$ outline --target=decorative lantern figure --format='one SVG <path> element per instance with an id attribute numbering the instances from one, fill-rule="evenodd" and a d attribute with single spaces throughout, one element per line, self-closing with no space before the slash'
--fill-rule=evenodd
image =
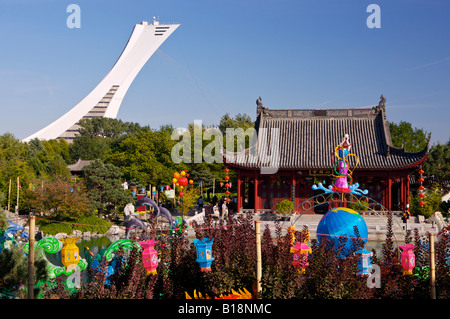
<path id="1" fill-rule="evenodd" d="M 371 274 L 372 266 L 372 260 L 373 252 L 371 252 L 363 248 L 362 248 L 355 252 L 355 254 L 360 256 L 360 257 L 357 262 L 358 270 L 358 271 L 357 275 L 364 276 L 368 276 Z"/>
<path id="2" fill-rule="evenodd" d="M 72 270 L 75 270 L 80 260 L 79 249 L 75 244 L 78 240 L 80 237 L 71 237 L 66 238 L 63 238 L 59 239 L 64 245 L 61 250 L 62 263 L 66 268 L 66 272 L 68 272 Z"/>
<path id="3" fill-rule="evenodd" d="M 305 272 L 305 268 L 310 264 L 307 262 L 308 257 L 308 253 L 311 253 L 311 249 L 307 244 L 303 242 L 304 243 L 297 242 L 292 248 L 291 246 L 290 252 L 294 254 L 293 257 L 292 265 L 297 268 L 298 268 L 301 273 Z"/>
<path id="4" fill-rule="evenodd" d="M 152 240 L 148 240 L 144 241 L 139 241 L 140 246 L 143 248 L 141 253 L 142 257 L 143 266 L 147 271 L 147 275 L 151 275 L 149 274 L 156 275 L 157 273 L 158 259 L 157 252 L 154 248 L 154 245 L 158 243 L 158 241 Z"/>
<path id="5" fill-rule="evenodd" d="M 203 238 L 202 240 L 196 239 L 194 239 L 193 244 L 195 245 L 197 253 L 197 257 L 196 261 L 200 264 L 200 268 L 202 272 L 209 271 L 211 271 L 211 264 L 214 259 L 212 255 L 212 246 L 214 238 L 211 239 L 207 238 Z"/>
<path id="6" fill-rule="evenodd" d="M 401 245 L 398 247 L 402 250 L 401 257 L 401 265 L 403 269 L 403 275 L 412 275 L 412 270 L 414 269 L 415 265 L 415 256 L 413 250 L 415 247 L 415 245 L 410 243 L 409 244 Z"/>

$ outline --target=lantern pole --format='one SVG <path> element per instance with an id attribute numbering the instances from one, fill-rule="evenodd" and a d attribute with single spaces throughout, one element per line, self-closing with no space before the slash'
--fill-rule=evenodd
<path id="1" fill-rule="evenodd" d="M 430 260 L 430 287 L 431 299 L 436 299 L 436 295 L 435 278 L 435 259 L 434 240 L 434 235 L 430 233 L 429 236 L 429 240 Z"/>
<path id="2" fill-rule="evenodd" d="M 29 243 L 28 266 L 28 299 L 34 299 L 34 256 L 35 248 L 34 250 L 35 240 L 35 217 L 30 211 L 29 220 Z"/>
<path id="3" fill-rule="evenodd" d="M 257 298 L 260 299 L 262 290 L 261 284 L 262 272 L 262 261 L 261 246 L 260 225 L 260 221 L 255 221 L 256 241 L 256 263 L 257 261 L 256 278 Z"/>

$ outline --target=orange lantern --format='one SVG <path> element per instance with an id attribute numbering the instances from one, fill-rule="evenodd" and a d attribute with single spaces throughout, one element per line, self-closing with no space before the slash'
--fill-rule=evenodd
<path id="1" fill-rule="evenodd" d="M 193 185 L 191 184 L 193 184 L 193 180 L 189 180 L 189 184 Z"/>
<path id="2" fill-rule="evenodd" d="M 417 188 L 422 191 L 423 190 L 426 188 L 422 185 Z"/>
<path id="3" fill-rule="evenodd" d="M 422 169 L 417 172 L 421 175 L 425 174 L 424 173 L 424 171 Z"/>
<path id="4" fill-rule="evenodd" d="M 230 191 L 226 190 L 228 191 L 225 191 L 226 196 L 227 195 L 230 195 L 231 194 Z"/>
<path id="5" fill-rule="evenodd" d="M 424 181 L 424 177 L 423 179 L 422 177 L 417 180 L 421 183 L 425 182 Z"/>
<path id="6" fill-rule="evenodd" d="M 177 172 L 175 172 L 173 176 L 176 180 L 177 179 L 180 177 L 180 174 Z"/>
<path id="7" fill-rule="evenodd" d="M 222 182 L 219 183 L 221 188 L 222 186 L 223 188 L 224 183 Z"/>
<path id="8" fill-rule="evenodd" d="M 425 196 L 425 194 L 424 193 L 421 193 L 418 195 L 420 198 L 424 198 Z"/>

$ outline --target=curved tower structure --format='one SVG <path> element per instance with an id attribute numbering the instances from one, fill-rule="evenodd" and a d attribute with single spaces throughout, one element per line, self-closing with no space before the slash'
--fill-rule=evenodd
<path id="1" fill-rule="evenodd" d="M 152 25 L 145 21 L 140 24 L 136 24 L 125 48 L 117 61 L 109 72 L 97 86 L 81 101 L 74 107 L 65 114 L 44 128 L 33 134 L 23 140 L 25 142 L 35 138 L 46 140 L 53 139 L 66 139 L 70 144 L 77 135 L 79 127 L 78 123 L 82 118 L 105 117 L 115 118 L 117 114 L 123 99 L 128 89 L 136 76 L 144 65 L 153 54 L 170 35 L 178 28 L 179 24 L 160 24 L 154 18 Z"/>

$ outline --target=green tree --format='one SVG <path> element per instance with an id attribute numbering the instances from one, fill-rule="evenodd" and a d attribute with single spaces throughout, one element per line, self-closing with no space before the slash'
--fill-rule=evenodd
<path id="1" fill-rule="evenodd" d="M 9 249 L 2 250 L 0 254 L 0 295 L 12 297 L 26 298 L 26 293 L 24 289 L 28 281 L 28 257 L 25 257 L 23 246 L 14 245 Z M 35 285 L 39 282 L 42 282 L 48 279 L 47 266 L 47 262 L 39 251 L 35 251 L 35 262 L 34 260 L 35 271 L 34 275 Z M 34 293 L 35 297 L 38 294 L 40 289 L 35 288 Z"/>
<path id="2" fill-rule="evenodd" d="M 425 176 L 433 176 L 437 182 L 443 185 L 445 180 L 449 181 L 450 177 L 450 140 L 445 144 L 439 144 L 434 145 L 430 148 L 429 155 L 426 161 L 423 165 L 423 169 L 425 172 Z"/>
<path id="3" fill-rule="evenodd" d="M 26 185 L 36 177 L 33 168 L 28 163 L 28 145 L 15 138 L 11 133 L 6 133 L 0 136 L 0 189 L 7 193 L 10 180 L 13 189 L 17 189 L 17 177 L 19 177 L 19 183 L 22 185 Z M 11 194 L 10 201 L 13 207 L 17 199 L 15 190 Z M 23 201 L 20 197 L 19 207 L 22 207 Z"/>
<path id="4" fill-rule="evenodd" d="M 33 168 L 35 175 L 41 177 L 57 175 L 66 178 L 70 177 L 70 172 L 67 167 L 67 163 L 70 162 L 69 145 L 64 139 L 57 140 L 55 139 L 47 141 L 42 141 L 36 138 L 29 142 L 28 147 L 27 161 L 29 166 Z"/>
<path id="5" fill-rule="evenodd" d="M 423 150 L 426 146 L 431 135 L 432 134 L 422 130 L 424 129 L 413 128 L 411 124 L 402 120 L 399 124 L 391 123 L 389 125 L 390 132 L 393 145 L 400 148 L 404 147 L 406 151 L 413 152 L 417 152 Z"/>
<path id="6" fill-rule="evenodd" d="M 34 184 L 36 187 L 31 189 L 26 188 L 23 193 L 25 207 L 29 210 L 32 210 L 37 213 L 42 212 L 51 217 L 57 220 L 75 219 L 89 214 L 89 203 L 85 189 L 83 184 L 69 181 L 58 176 L 56 176 L 52 179 L 47 178 L 35 180 Z"/>
<path id="7" fill-rule="evenodd" d="M 219 128 L 224 136 L 226 133 L 226 129 L 229 128 L 243 128 L 244 130 L 248 128 L 254 127 L 254 121 L 252 121 L 250 116 L 244 113 L 245 114 L 237 114 L 234 118 L 230 117 L 229 113 L 226 113 L 226 114 L 222 116 L 220 121 Z"/>
<path id="8" fill-rule="evenodd" d="M 183 217 L 187 216 L 188 213 L 190 209 L 196 205 L 198 197 L 200 196 L 200 189 L 195 187 L 189 187 L 182 190 L 181 190 L 183 193 L 183 197 L 180 198 L 178 203 L 177 208 L 182 214 Z"/>
<path id="9" fill-rule="evenodd" d="M 75 162 L 79 159 L 86 160 L 93 160 L 97 159 L 104 160 L 107 153 L 110 149 L 111 141 L 106 138 L 98 136 L 90 137 L 92 136 L 78 136 L 70 146 L 70 154 L 73 162 Z"/>
<path id="10" fill-rule="evenodd" d="M 117 138 L 125 134 L 133 133 L 139 131 L 142 127 L 137 123 L 125 122 L 116 119 L 104 117 L 96 117 L 89 119 L 84 119 L 80 120 L 79 124 L 81 127 L 79 131 L 80 136 L 90 137 Z"/>
<path id="11" fill-rule="evenodd" d="M 85 177 L 86 182 L 85 183 L 88 196 L 92 209 L 97 210 L 100 218 L 104 214 L 115 213 L 118 205 L 124 205 L 132 201 L 131 195 L 122 188 L 122 172 L 120 168 L 110 164 L 103 164 L 99 159 L 89 165 L 83 168 L 83 174 Z"/>
<path id="12" fill-rule="evenodd" d="M 170 133 L 164 129 L 159 131 L 142 131 L 128 136 L 109 152 L 105 159 L 105 163 L 110 163 L 121 168 L 127 180 L 135 180 L 139 183 L 145 185 L 151 184 L 156 185 L 171 185 L 173 171 L 179 168 L 172 162 L 171 155 L 171 149 L 175 142 L 171 140 Z"/>

